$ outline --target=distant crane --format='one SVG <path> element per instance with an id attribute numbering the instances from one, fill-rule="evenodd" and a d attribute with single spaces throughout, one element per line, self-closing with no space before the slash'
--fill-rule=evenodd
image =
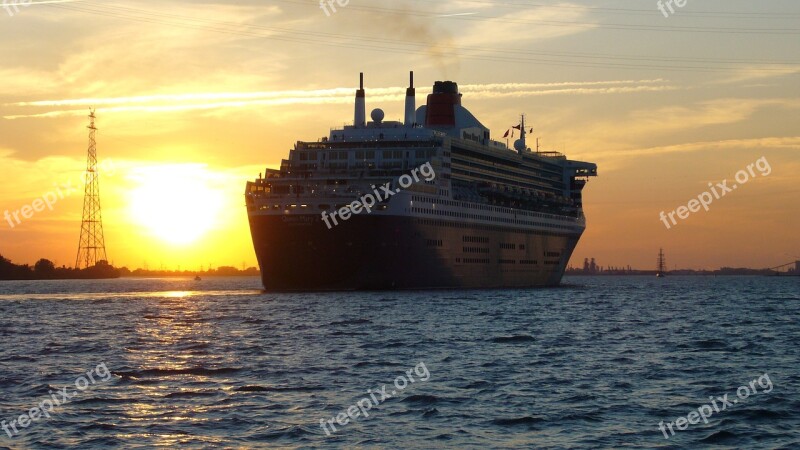
<path id="1" fill-rule="evenodd" d="M 765 270 L 775 270 L 790 266 L 796 265 L 798 263 L 796 262 L 792 262 L 788 263 L 774 267 L 768 268 Z"/>
<path id="2" fill-rule="evenodd" d="M 781 275 L 781 273 L 786 273 L 784 274 L 791 275 L 800 276 L 800 257 L 795 256 L 793 257 L 797 259 L 793 262 L 791 262 L 774 267 L 766 269 L 764 270 L 774 271 L 774 275 Z M 785 272 L 778 270 L 794 265 L 794 269 L 789 269 Z M 785 253 L 786 256 L 793 256 L 788 253 Z"/>

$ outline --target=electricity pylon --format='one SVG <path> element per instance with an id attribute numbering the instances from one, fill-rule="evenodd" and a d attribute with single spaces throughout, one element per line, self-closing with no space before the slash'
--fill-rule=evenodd
<path id="1" fill-rule="evenodd" d="M 96 265 L 98 261 L 107 261 L 102 222 L 99 186 L 99 176 L 97 168 L 97 155 L 95 135 L 97 130 L 95 126 L 95 110 L 91 108 L 89 117 L 90 123 L 88 127 L 89 131 L 89 141 L 86 172 L 85 177 L 85 189 L 80 239 L 75 268 L 88 268 Z"/>

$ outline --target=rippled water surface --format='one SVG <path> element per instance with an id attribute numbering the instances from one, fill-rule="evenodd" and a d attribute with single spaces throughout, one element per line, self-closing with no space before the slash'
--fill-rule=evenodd
<path id="1" fill-rule="evenodd" d="M 559 289 L 523 290 L 277 294 L 261 293 L 259 279 L 61 281 L 0 283 L 0 420 L 9 423 L 66 389 L 75 396 L 23 428 L 12 438 L 0 430 L 0 448 L 546 448 L 800 448 L 800 278 L 732 277 L 674 277 L 661 280 L 648 277 L 572 277 Z M 754 383 L 757 393 L 666 439 L 658 423 L 674 422 L 727 393 L 732 401 L 740 387 L 767 374 L 772 389 Z M 382 385 L 392 397 L 381 400 Z"/>

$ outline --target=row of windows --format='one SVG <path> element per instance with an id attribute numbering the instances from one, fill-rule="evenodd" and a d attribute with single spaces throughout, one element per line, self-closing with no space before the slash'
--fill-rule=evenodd
<path id="1" fill-rule="evenodd" d="M 489 239 L 488 237 L 468 236 L 463 236 L 462 240 L 466 243 L 489 243 Z"/>
<path id="2" fill-rule="evenodd" d="M 515 168 L 514 170 L 506 170 L 496 165 L 489 165 L 473 162 L 467 159 L 454 159 L 453 162 L 461 167 L 472 168 L 491 173 L 499 173 L 521 181 L 528 180 L 542 187 L 547 188 L 557 187 L 563 184 L 559 175 L 550 173 L 542 173 L 540 170 L 534 173 L 530 170 L 520 170 Z"/>
<path id="3" fill-rule="evenodd" d="M 537 190 L 542 190 L 542 187 L 536 184 L 529 183 L 510 180 L 506 178 L 487 175 L 471 171 L 467 171 L 454 167 L 451 169 L 453 174 L 467 176 L 465 177 L 476 178 L 481 180 L 493 182 L 499 184 L 519 187 Z M 547 191 L 555 195 L 559 195 L 561 191 L 557 189 L 553 188 Z"/>
<path id="4" fill-rule="evenodd" d="M 348 160 L 350 157 L 350 152 L 346 151 L 329 151 L 325 152 L 307 151 L 300 151 L 298 160 L 303 161 L 317 161 L 318 159 L 339 160 Z M 402 159 L 410 155 L 401 150 L 384 150 L 381 154 L 383 159 Z M 419 149 L 414 152 L 415 159 L 432 159 L 436 154 L 436 149 Z M 373 150 L 367 151 L 356 151 L 352 153 L 356 160 L 363 160 L 365 159 L 374 160 L 377 153 Z"/>
<path id="5" fill-rule="evenodd" d="M 474 159 L 480 161 L 484 161 L 493 166 L 497 166 L 513 168 L 518 167 L 518 162 L 504 158 L 499 157 L 496 155 L 489 155 L 464 148 L 458 149 L 458 156 L 462 156 Z M 523 157 L 524 162 L 532 167 L 543 171 L 547 171 L 557 175 L 561 173 L 561 167 L 557 164 L 541 161 L 528 157 Z"/>
<path id="6" fill-rule="evenodd" d="M 487 237 L 463 236 L 463 242 L 468 243 L 489 243 L 489 238 Z M 488 254 L 490 249 L 483 247 L 463 247 L 463 252 L 470 253 L 483 253 Z M 443 247 L 443 240 L 426 239 L 426 245 L 429 247 Z M 500 243 L 500 249 L 516 250 L 518 245 L 512 244 Z M 525 250 L 525 245 L 520 243 L 519 248 L 521 250 Z M 552 256 L 553 252 L 547 252 L 547 256 Z"/>
<path id="7" fill-rule="evenodd" d="M 319 164 L 297 163 L 291 165 L 292 170 L 301 171 L 314 171 L 319 168 L 343 171 L 357 169 L 368 169 L 373 170 L 377 168 L 381 170 L 385 170 L 402 169 L 408 165 L 401 161 L 385 161 L 377 164 L 373 161 L 366 162 L 362 161 L 350 162 L 344 161 L 336 162 L 331 162 Z M 450 179 L 448 174 L 442 174 L 441 177 L 445 179 Z M 429 182 L 427 181 L 424 183 L 433 185 L 436 182 L 432 180 Z"/>
<path id="8" fill-rule="evenodd" d="M 422 196 L 412 196 L 413 201 L 428 203 L 433 205 L 434 204 L 467 208 L 475 209 L 484 211 L 506 213 L 510 213 L 514 210 L 486 205 L 474 204 L 469 204 L 465 202 L 447 200 L 445 199 L 438 199 Z"/>
<path id="9" fill-rule="evenodd" d="M 487 259 L 479 259 L 469 258 L 465 258 L 461 260 L 463 263 L 470 264 L 489 264 L 491 260 Z"/>
<path id="10" fill-rule="evenodd" d="M 463 218 L 499 222 L 509 224 L 533 226 L 564 229 L 563 230 L 573 231 L 574 227 L 570 226 L 560 225 L 516 219 L 489 216 L 478 214 L 470 214 L 452 211 L 446 211 L 423 208 L 412 207 L 410 212 L 442 216 Z"/>
<path id="11" fill-rule="evenodd" d="M 492 212 L 512 214 L 520 215 L 530 217 L 547 218 L 558 217 L 551 215 L 522 210 L 471 203 L 443 199 L 439 199 L 419 195 L 411 196 L 414 202 L 424 202 L 432 205 L 434 204 L 474 209 Z"/>
<path id="12" fill-rule="evenodd" d="M 469 223 L 457 222 L 435 219 L 427 219 L 419 218 L 414 222 L 419 225 L 423 225 L 434 226 L 438 228 L 448 228 L 463 229 L 475 231 L 492 232 L 498 232 L 503 233 L 511 231 L 508 227 Z M 559 236 L 572 235 L 572 233 L 566 233 L 551 231 L 523 229 L 513 229 L 514 232 L 527 235 L 540 236 Z"/>
<path id="13" fill-rule="evenodd" d="M 374 159 L 375 157 L 375 151 L 356 151 L 355 154 L 355 158 L 359 160 L 368 159 Z"/>
<path id="14" fill-rule="evenodd" d="M 436 152 L 436 149 L 428 149 L 426 150 L 416 150 L 415 153 L 415 157 L 419 159 L 420 158 L 427 158 L 429 159 L 435 156 Z"/>
<path id="15" fill-rule="evenodd" d="M 382 155 L 383 159 L 402 159 L 403 157 L 403 151 L 401 150 L 396 150 L 392 151 L 388 150 L 383 150 Z"/>
<path id="16" fill-rule="evenodd" d="M 487 248 L 473 247 L 463 247 L 463 252 L 466 253 L 474 253 L 489 254 L 489 249 Z"/>
<path id="17" fill-rule="evenodd" d="M 283 211 L 293 210 L 299 208 L 305 209 L 310 207 L 306 204 L 287 204 L 283 205 L 279 204 L 269 205 L 268 204 L 259 206 L 258 210 L 285 210 Z M 385 204 L 379 204 L 373 207 L 374 210 L 385 211 L 389 206 Z M 351 207 L 351 204 L 337 204 L 331 212 L 342 209 L 342 208 Z M 317 209 L 324 211 L 330 210 L 330 205 L 326 204 L 319 204 Z"/>
<path id="18" fill-rule="evenodd" d="M 559 252 L 547 252 L 544 254 L 548 257 L 560 257 L 561 255 L 561 253 Z"/>
<path id="19" fill-rule="evenodd" d="M 456 260 L 457 264 L 462 262 L 468 264 L 489 264 L 490 260 L 488 259 L 462 258 L 457 258 Z M 514 265 L 518 264 L 516 260 L 502 259 L 497 260 L 498 264 L 503 264 Z M 519 260 L 519 265 L 535 265 L 539 263 L 535 260 Z"/>

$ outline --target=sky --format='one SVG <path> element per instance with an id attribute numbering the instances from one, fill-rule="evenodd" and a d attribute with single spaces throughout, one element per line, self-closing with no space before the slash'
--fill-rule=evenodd
<path id="1" fill-rule="evenodd" d="M 687 0 L 684 7 L 647 0 L 570 1 L 476 0 L 334 0 L 322 6 L 318 0 L 235 1 L 6 1 L 0 15 L 0 213 L 10 213 L 0 221 L 0 254 L 22 264 L 48 258 L 60 265 L 74 265 L 79 239 L 90 108 L 95 107 L 103 221 L 109 261 L 118 266 L 195 270 L 212 266 L 256 266 L 243 197 L 246 181 L 279 164 L 297 140 L 317 140 L 334 127 L 351 122 L 359 71 L 366 74 L 367 109 L 383 108 L 388 119 L 401 119 L 409 69 L 415 71 L 419 106 L 436 79 L 458 81 L 465 105 L 499 138 L 524 113 L 543 149 L 563 152 L 570 158 L 598 163 L 599 175 L 583 190 L 587 228 L 570 262 L 577 267 L 592 256 L 602 265 L 654 269 L 659 247 L 664 247 L 669 268 L 774 267 L 800 258 L 800 185 L 800 1 Z M 678 209 L 713 189 L 721 196 L 703 209 L 677 216 Z M 12 215 L 27 205 L 40 209 L 27 218 Z"/>

